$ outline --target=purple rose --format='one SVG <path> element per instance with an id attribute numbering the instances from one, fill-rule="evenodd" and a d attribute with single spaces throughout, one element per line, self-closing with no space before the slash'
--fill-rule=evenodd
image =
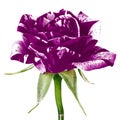
<path id="1" fill-rule="evenodd" d="M 112 53 L 107 50 L 96 45 L 97 41 L 93 37 L 91 33 L 91 27 L 98 21 L 93 21 L 88 19 L 88 18 L 85 14 L 81 12 L 76 16 L 72 13 L 72 12 L 61 9 L 58 13 L 53 12 L 49 12 L 35 19 L 30 15 L 26 14 L 21 17 L 17 30 L 22 33 L 23 37 L 23 40 L 18 41 L 14 44 L 12 53 L 11 54 L 11 58 L 12 60 L 16 60 L 27 64 L 33 64 L 43 73 L 47 72 L 56 73 L 75 68 L 81 68 L 85 70 L 90 70 L 97 69 L 108 66 L 113 66 L 115 60 L 116 54 Z"/>

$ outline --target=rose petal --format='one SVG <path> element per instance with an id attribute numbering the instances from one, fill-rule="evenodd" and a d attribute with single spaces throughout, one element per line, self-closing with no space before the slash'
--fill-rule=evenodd
<path id="1" fill-rule="evenodd" d="M 18 31 L 23 33 L 27 33 L 32 32 L 35 24 L 35 21 L 32 16 L 33 15 L 25 14 L 21 17 L 17 30 Z"/>
<path id="2" fill-rule="evenodd" d="M 17 41 L 13 46 L 10 58 L 12 59 L 10 60 L 15 60 L 28 64 L 35 62 L 34 61 L 35 56 L 33 52 L 29 51 L 25 45 L 25 42 L 21 41 Z"/>
<path id="3" fill-rule="evenodd" d="M 78 17 L 78 18 L 81 23 L 84 22 L 92 21 L 93 20 L 86 15 L 86 14 L 81 11 L 80 11 L 77 17 Z"/>
<path id="4" fill-rule="evenodd" d="M 13 45 L 12 49 L 11 58 L 11 60 L 17 60 L 21 62 L 24 62 L 24 57 L 26 54 L 27 53 L 26 50 L 25 46 L 23 41 L 18 41 Z"/>
<path id="5" fill-rule="evenodd" d="M 97 22 L 99 21 L 91 21 L 89 22 L 80 23 L 80 29 L 81 27 L 80 34 L 82 36 L 88 35 L 91 27 Z"/>
<path id="6" fill-rule="evenodd" d="M 64 41 L 66 42 L 62 43 L 61 42 L 61 46 L 65 46 L 65 47 L 69 48 L 69 49 L 81 54 L 84 50 L 84 48 L 85 50 L 87 46 L 88 48 L 87 44 L 90 43 L 88 42 L 92 40 L 92 37 L 91 36 L 87 36 L 77 37 L 78 38 L 74 37 L 71 37 L 65 36 L 64 40 L 65 39 Z"/>
<path id="7" fill-rule="evenodd" d="M 40 32 L 46 31 L 46 28 L 45 28 L 51 21 L 55 19 L 56 15 L 55 17 L 55 13 L 51 12 L 47 12 L 49 13 L 46 13 L 41 16 L 37 18 L 37 26 Z"/>
<path id="8" fill-rule="evenodd" d="M 34 63 L 35 67 L 42 73 L 48 72 L 46 71 L 46 67 L 40 59 L 39 61 L 35 62 Z"/>
<path id="9" fill-rule="evenodd" d="M 114 63 L 116 56 L 114 53 L 108 52 L 102 52 L 104 53 L 100 53 L 94 56 L 91 60 L 83 62 L 77 62 L 72 64 L 78 68 L 80 68 L 88 71 L 91 70 L 98 69 L 108 66 L 113 66 L 114 64 Z"/>

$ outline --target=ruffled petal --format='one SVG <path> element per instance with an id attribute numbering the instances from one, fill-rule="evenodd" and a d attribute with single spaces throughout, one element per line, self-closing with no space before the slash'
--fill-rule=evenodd
<path id="1" fill-rule="evenodd" d="M 90 34 L 88 33 L 92 34 L 90 33 L 94 31 L 90 31 L 93 25 L 97 22 L 98 22 L 98 20 L 94 21 L 81 11 L 80 11 L 77 17 L 79 19 L 80 23 L 81 33 L 80 31 L 81 35 L 81 36 L 88 35 Z"/>
<path id="2" fill-rule="evenodd" d="M 34 53 L 27 48 L 25 42 L 23 41 L 18 41 L 15 43 L 14 44 L 12 48 L 11 57 L 10 55 L 11 60 L 16 60 L 20 62 L 28 64 L 33 63 L 34 63 L 35 55 Z"/>
<path id="3" fill-rule="evenodd" d="M 24 56 L 25 56 L 27 52 L 23 41 L 18 41 L 13 45 L 12 50 L 10 58 L 11 56 L 11 60 L 16 60 L 22 62 L 24 62 Z"/>
<path id="4" fill-rule="evenodd" d="M 55 13 L 51 12 L 49 12 L 42 15 L 43 16 L 38 17 L 36 21 L 37 21 L 37 27 L 40 32 L 46 31 L 46 28 L 45 28 L 51 21 L 55 19 Z"/>
<path id="5" fill-rule="evenodd" d="M 17 28 L 17 31 L 24 33 L 33 33 L 33 32 L 35 29 L 35 21 L 32 16 L 33 15 L 25 14 L 21 17 L 19 24 Z M 35 32 L 36 32 L 36 31 L 35 30 Z"/>
<path id="6" fill-rule="evenodd" d="M 46 66 L 43 64 L 42 59 L 41 61 L 38 57 L 38 61 L 34 62 L 34 66 L 42 73 L 48 72 L 46 70 Z"/>
<path id="7" fill-rule="evenodd" d="M 80 68 L 87 71 L 91 70 L 98 69 L 109 66 L 113 66 L 114 65 L 115 57 L 116 59 L 116 54 L 109 52 L 103 52 L 99 53 L 93 56 L 91 60 L 86 61 L 82 62 L 77 62 L 72 64 L 78 68 Z"/>
<path id="8" fill-rule="evenodd" d="M 81 11 L 80 11 L 77 17 L 81 23 L 91 21 L 93 20 L 87 15 Z"/>
<path id="9" fill-rule="evenodd" d="M 80 29 L 81 27 L 80 35 L 82 36 L 89 35 L 89 34 L 91 27 L 98 21 L 92 21 L 88 22 L 80 23 Z"/>

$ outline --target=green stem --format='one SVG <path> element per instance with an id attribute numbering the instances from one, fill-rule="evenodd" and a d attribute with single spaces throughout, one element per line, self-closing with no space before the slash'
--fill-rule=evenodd
<path id="1" fill-rule="evenodd" d="M 61 89 L 61 84 L 62 78 L 57 74 L 55 74 L 54 79 L 55 95 L 55 98 L 58 111 L 58 120 L 64 120 L 64 109 L 62 104 L 62 100 Z"/>

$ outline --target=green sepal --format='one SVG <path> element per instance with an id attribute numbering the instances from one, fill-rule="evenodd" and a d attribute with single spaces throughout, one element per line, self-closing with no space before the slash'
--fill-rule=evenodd
<path id="1" fill-rule="evenodd" d="M 65 80 L 65 81 L 67 85 L 73 94 L 76 99 L 84 114 L 86 115 L 86 113 L 78 98 L 77 91 L 77 78 L 75 70 L 71 70 L 69 71 L 65 71 L 58 74 Z"/>
<path id="2" fill-rule="evenodd" d="M 5 73 L 5 75 L 13 75 L 25 72 L 33 68 L 34 66 L 35 65 L 31 65 L 19 71 L 11 73 Z"/>
<path id="3" fill-rule="evenodd" d="M 78 69 L 78 71 L 80 75 L 84 81 L 90 83 L 91 84 L 95 84 L 93 83 L 88 80 L 88 79 L 80 69 Z"/>
<path id="4" fill-rule="evenodd" d="M 37 91 L 37 101 L 38 103 L 43 99 L 47 92 L 49 88 L 52 78 L 53 78 L 54 74 L 50 73 L 46 73 L 44 74 L 40 74 L 38 82 Z"/>
<path id="5" fill-rule="evenodd" d="M 45 73 L 45 74 L 40 73 L 38 81 L 37 90 L 37 104 L 27 113 L 29 113 L 35 109 L 39 104 L 40 102 L 45 96 L 50 86 L 51 81 L 54 75 L 54 74 L 49 73 Z"/>

